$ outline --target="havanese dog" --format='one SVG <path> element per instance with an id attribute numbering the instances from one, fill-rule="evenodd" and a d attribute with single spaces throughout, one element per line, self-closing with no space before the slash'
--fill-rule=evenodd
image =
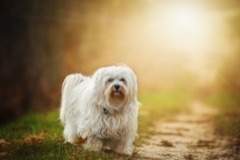
<path id="1" fill-rule="evenodd" d="M 84 148 L 91 150 L 98 151 L 104 148 L 111 148 L 114 152 L 127 155 L 132 155 L 133 146 L 132 145 L 134 140 L 137 135 L 137 122 L 139 103 L 137 100 L 137 94 L 138 88 L 137 83 L 137 79 L 133 71 L 128 66 L 112 66 L 98 69 L 93 75 L 92 77 L 87 77 L 80 74 L 72 74 L 67 76 L 63 82 L 62 91 L 62 100 L 60 112 L 60 119 L 64 127 L 64 135 L 66 142 L 75 143 L 77 142 L 79 138 L 86 140 L 83 144 Z"/>

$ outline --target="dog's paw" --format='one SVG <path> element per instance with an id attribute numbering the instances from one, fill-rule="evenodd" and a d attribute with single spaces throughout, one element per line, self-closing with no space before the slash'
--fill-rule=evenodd
<path id="1" fill-rule="evenodd" d="M 132 156 L 132 152 L 130 151 L 124 151 L 122 154 L 129 156 Z"/>
<path id="2" fill-rule="evenodd" d="M 132 156 L 132 152 L 127 150 L 123 150 L 115 149 L 114 152 L 125 155 L 130 156 Z"/>
<path id="3" fill-rule="evenodd" d="M 101 148 L 91 147 L 84 145 L 83 144 L 84 148 L 85 149 L 91 151 L 97 152 L 101 152 Z"/>
<path id="4" fill-rule="evenodd" d="M 101 152 L 102 148 L 101 146 L 95 146 L 83 145 L 84 149 L 86 149 L 90 151 L 99 152 Z"/>
<path id="5" fill-rule="evenodd" d="M 100 148 L 92 148 L 88 149 L 91 150 L 95 152 L 99 152 L 97 153 L 101 152 L 101 149 Z"/>

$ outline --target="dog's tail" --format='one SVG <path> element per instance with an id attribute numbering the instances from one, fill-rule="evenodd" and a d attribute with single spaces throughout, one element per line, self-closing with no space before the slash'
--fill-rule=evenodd
<path id="1" fill-rule="evenodd" d="M 60 113 L 60 119 L 62 124 L 65 125 L 65 121 L 68 115 L 69 117 L 70 115 L 69 111 L 71 110 L 71 106 L 73 102 L 74 102 L 76 98 L 75 96 L 71 94 L 73 89 L 87 77 L 82 76 L 84 75 L 78 74 L 70 74 L 72 75 L 68 75 L 65 79 L 62 86 L 62 99 Z"/>

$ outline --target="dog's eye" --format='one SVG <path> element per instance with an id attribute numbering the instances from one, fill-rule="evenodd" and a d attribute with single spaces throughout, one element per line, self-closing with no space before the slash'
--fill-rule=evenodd
<path id="1" fill-rule="evenodd" d="M 126 80 L 123 78 L 121 78 L 120 81 L 124 82 Z"/>
<path id="2" fill-rule="evenodd" d="M 114 80 L 111 78 L 107 81 L 112 82 Z"/>

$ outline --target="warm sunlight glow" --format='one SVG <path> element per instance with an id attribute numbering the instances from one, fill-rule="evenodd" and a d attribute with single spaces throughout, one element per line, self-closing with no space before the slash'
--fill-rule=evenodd
<path id="1" fill-rule="evenodd" d="M 196 55 L 197 54 L 196 50 L 204 48 L 208 45 L 209 41 L 209 36 L 210 30 L 212 25 L 208 19 L 207 13 L 202 9 L 196 5 L 178 4 L 169 4 L 164 6 L 159 6 L 162 8 L 154 8 L 151 12 L 151 19 L 149 23 L 149 29 L 160 37 L 164 37 L 165 41 L 169 45 L 173 48 L 181 49 L 185 52 L 190 52 L 194 50 Z"/>
<path id="2" fill-rule="evenodd" d="M 192 10 L 184 9 L 180 9 L 173 11 L 169 18 L 172 23 L 172 25 L 174 25 L 183 29 L 185 28 L 186 29 L 191 29 L 191 30 L 199 27 L 199 26 L 201 22 L 201 17 L 196 13 Z"/>
<path id="3" fill-rule="evenodd" d="M 171 39 L 171 41 L 174 41 L 176 45 L 182 48 L 189 49 L 194 49 L 194 50 L 202 47 L 207 40 L 208 32 L 208 28 L 206 18 L 208 18 L 204 16 L 204 12 L 192 6 L 176 6 L 165 10 L 165 11 L 166 18 L 164 18 L 165 24 L 165 32 L 167 37 Z"/>
<path id="4" fill-rule="evenodd" d="M 185 34 L 195 34 L 193 35 L 199 34 L 203 34 L 203 32 L 206 32 L 206 18 L 208 18 L 204 16 L 204 12 L 192 6 L 174 6 L 176 7 L 168 8 L 166 9 L 165 14 L 165 23 L 168 25 L 169 29 L 173 29 L 173 31 L 177 31 L 182 33 Z"/>

